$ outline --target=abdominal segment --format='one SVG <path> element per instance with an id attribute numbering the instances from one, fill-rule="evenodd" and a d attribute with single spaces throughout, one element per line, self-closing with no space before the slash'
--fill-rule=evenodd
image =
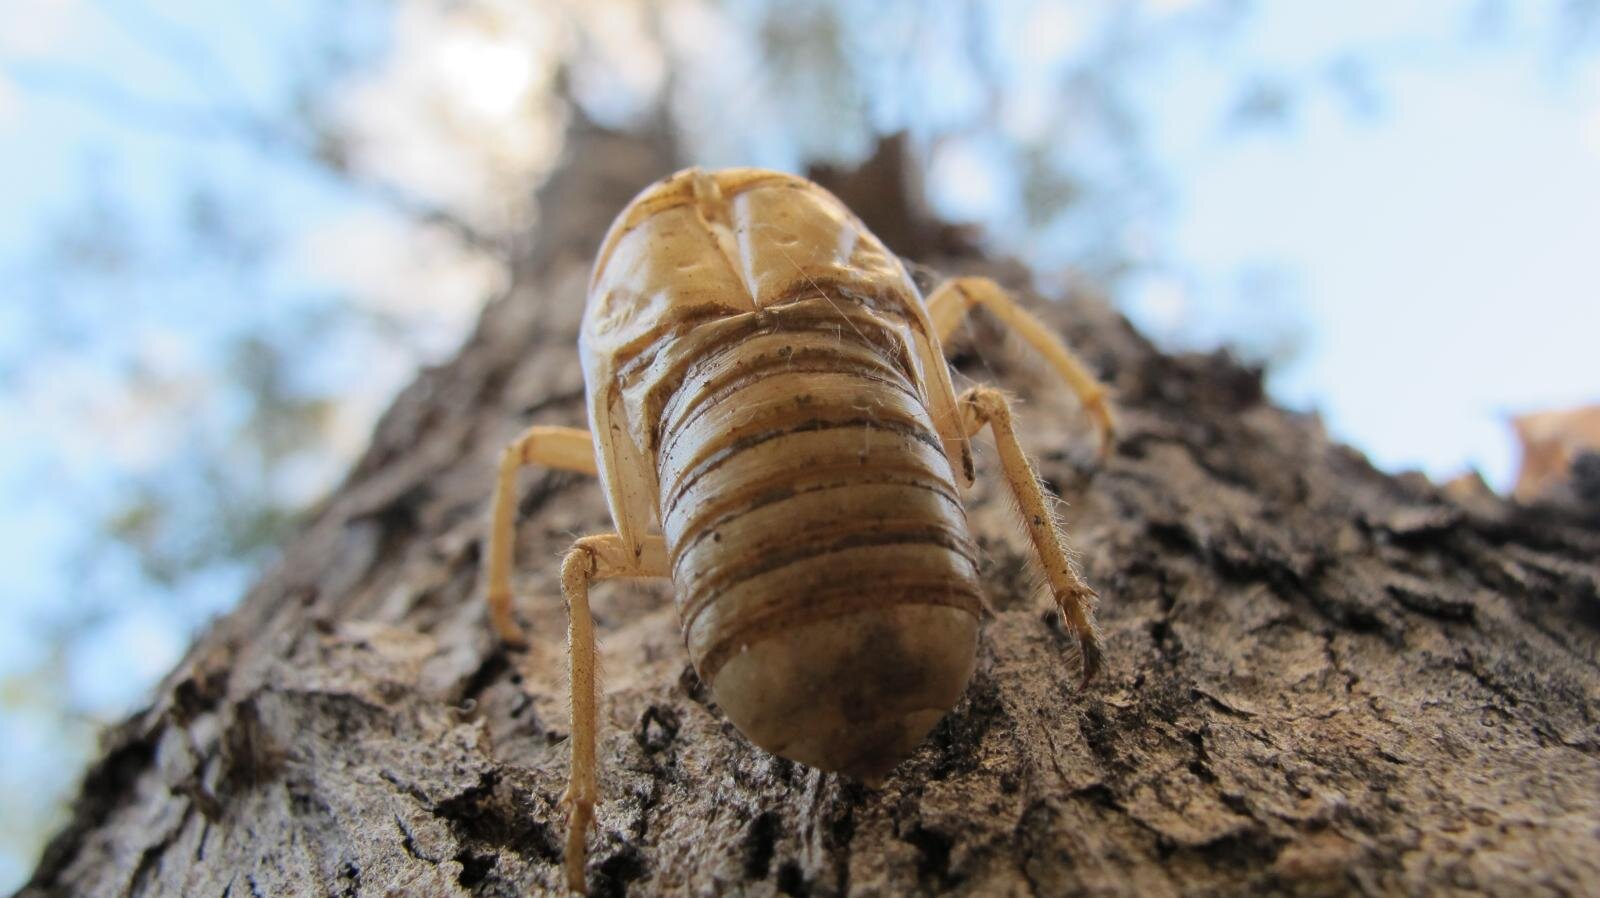
<path id="1" fill-rule="evenodd" d="M 979 599 L 973 548 L 948 461 L 904 358 L 869 329 L 833 323 L 811 328 L 793 326 L 752 334 L 711 351 L 690 370 L 663 405 L 656 449 L 662 521 L 685 638 L 694 665 L 733 722 L 758 745 L 815 766 L 876 777 L 893 765 L 959 697 L 972 670 Z"/>

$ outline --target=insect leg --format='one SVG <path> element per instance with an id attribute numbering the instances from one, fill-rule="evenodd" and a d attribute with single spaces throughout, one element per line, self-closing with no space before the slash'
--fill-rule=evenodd
<path id="1" fill-rule="evenodd" d="M 565 865 L 570 890 L 585 893 L 586 834 L 593 821 L 593 810 L 598 797 L 596 766 L 597 693 L 595 680 L 596 657 L 593 621 L 588 602 L 589 584 L 599 580 L 634 577 L 667 577 L 668 567 L 663 539 L 658 535 L 648 535 L 643 541 L 643 552 L 636 556 L 617 533 L 582 537 L 565 555 L 561 571 L 562 589 L 569 615 L 568 645 L 570 668 L 572 733 L 570 782 L 562 801 L 569 811 Z"/>
<path id="2" fill-rule="evenodd" d="M 942 345 L 973 307 L 982 305 L 1006 326 L 1017 333 L 1050 364 L 1074 392 L 1095 421 L 1101 437 L 1100 453 L 1103 458 L 1113 445 L 1115 426 L 1107 400 L 1106 389 L 1055 333 L 1023 308 L 995 281 L 980 277 L 959 277 L 946 282 L 933 291 L 926 303 L 930 319 Z"/>
<path id="3" fill-rule="evenodd" d="M 960 401 L 969 436 L 987 424 L 993 432 L 999 453 L 1003 474 L 1016 500 L 1056 601 L 1061 609 L 1067 624 L 1078 638 L 1083 658 L 1083 682 L 1087 683 L 1101 667 L 1100 637 L 1093 617 L 1098 595 L 1078 577 L 1067 556 L 1063 533 L 1046 502 L 1046 495 L 1016 436 L 1009 403 L 1001 393 L 993 388 L 978 386 L 963 393 Z"/>
<path id="4" fill-rule="evenodd" d="M 592 437 L 587 431 L 565 427 L 534 426 L 530 428 L 505 449 L 502 455 L 492 507 L 489 550 L 489 581 L 487 595 L 492 626 L 501 642 L 514 648 L 526 646 L 525 637 L 512 615 L 510 579 L 514 533 L 513 527 L 516 475 L 525 466 L 536 464 L 558 469 L 593 474 L 597 471 Z"/>

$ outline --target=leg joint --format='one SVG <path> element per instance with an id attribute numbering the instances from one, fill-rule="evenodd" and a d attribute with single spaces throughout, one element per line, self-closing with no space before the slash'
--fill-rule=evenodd
<path id="1" fill-rule="evenodd" d="M 960 399 L 966 426 L 969 434 L 974 433 L 986 424 L 992 424 L 1000 428 L 1009 428 L 1011 423 L 1011 414 L 1009 402 L 1001 392 L 990 387 L 976 386 L 964 392 Z"/>
<path id="2" fill-rule="evenodd" d="M 587 544 L 593 537 L 586 537 L 579 540 L 568 550 L 563 559 L 561 573 L 563 584 L 578 581 L 586 582 L 592 579 L 597 571 L 597 555 L 592 545 Z"/>
<path id="3" fill-rule="evenodd" d="M 523 465 L 526 452 L 523 440 L 508 443 L 502 452 L 500 460 L 500 467 L 502 474 L 513 474 Z"/>

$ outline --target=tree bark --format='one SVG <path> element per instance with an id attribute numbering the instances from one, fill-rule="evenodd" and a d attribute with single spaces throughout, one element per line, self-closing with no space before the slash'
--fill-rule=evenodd
<path id="1" fill-rule="evenodd" d="M 598 830 L 590 839 L 594 895 L 1133 895 L 1419 893 L 1600 894 L 1600 528 L 1573 513 L 1517 507 L 1483 493 L 1443 491 L 1418 475 L 1388 476 L 1325 436 L 1316 419 L 1268 404 L 1258 374 L 1221 355 L 1162 355 L 1099 300 L 1052 303 L 1024 293 L 1031 307 L 1060 329 L 1114 388 L 1123 427 L 1119 447 L 1102 466 L 1087 422 L 1063 389 L 979 315 L 956 358 L 960 373 L 1019 393 L 1024 436 L 1062 508 L 1084 574 L 1101 593 L 1108 671 L 1086 691 L 1077 687 L 1071 641 L 1035 586 L 1028 541 L 1008 507 L 985 439 L 969 508 L 991 606 L 968 695 L 879 791 L 787 762 L 750 746 L 720 715 L 688 666 L 666 589 L 606 584 L 594 599 L 605 669 Z M 519 610 L 534 640 L 527 655 L 507 655 L 491 642 L 480 585 L 488 500 L 499 450 L 528 423 L 584 425 L 575 338 L 592 252 L 610 219 L 642 185 L 674 167 L 667 145 L 583 127 L 571 137 L 570 160 L 542 191 L 540 229 L 516 265 L 516 287 L 489 307 L 455 360 L 422 374 L 383 418 L 364 457 L 237 609 L 205 632 L 147 709 L 111 731 L 70 818 L 19 895 L 522 895 L 559 893 L 568 726 L 558 556 L 575 535 L 609 528 L 596 483 L 543 470 L 525 477 L 517 549 Z M 843 198 L 931 273 L 985 273 L 1020 289 L 1027 272 L 974 254 L 911 202 L 904 168 L 891 152 L 867 178 L 829 174 Z"/>

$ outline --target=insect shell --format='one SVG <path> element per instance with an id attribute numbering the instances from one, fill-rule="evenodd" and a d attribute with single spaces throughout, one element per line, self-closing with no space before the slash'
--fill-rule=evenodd
<path id="1" fill-rule="evenodd" d="M 884 776 L 960 698 L 974 667 L 981 602 L 975 557 L 953 471 L 971 471 L 967 442 L 947 367 L 919 294 L 900 262 L 833 196 L 809 181 L 769 171 L 736 169 L 712 173 L 685 171 L 648 188 L 617 218 L 597 258 L 580 343 L 600 476 L 623 543 L 641 552 L 640 525 L 658 512 L 682 630 L 693 665 L 728 718 L 758 747 L 810 766 L 870 780 Z"/>
<path id="2" fill-rule="evenodd" d="M 956 483 L 973 478 L 967 437 L 986 425 L 1052 591 L 1081 645 L 1086 679 L 1099 664 L 1092 591 L 1077 578 L 1044 494 L 1015 436 L 1008 404 L 996 390 L 977 386 L 955 397 L 940 341 L 971 307 L 982 304 L 1044 355 L 1097 418 L 1106 448 L 1112 424 L 1103 389 L 1063 344 L 990 281 L 966 277 L 943 284 L 925 303 L 898 260 L 835 198 L 810 181 L 770 171 L 735 169 L 711 173 L 689 169 L 647 188 L 615 221 L 598 255 L 580 338 L 592 432 L 533 426 L 503 455 L 491 521 L 488 598 L 493 626 L 508 646 L 524 641 L 510 606 L 515 472 L 534 463 L 599 474 L 617 532 L 580 538 L 564 558 L 561 580 L 568 607 L 573 727 L 566 866 L 569 888 L 584 889 L 584 838 L 598 798 L 594 635 L 587 602 L 591 582 L 618 577 L 671 577 L 682 631 L 693 665 L 731 722 L 757 746 L 811 766 L 875 782 L 911 751 L 963 693 L 975 663 L 980 599 L 974 550 Z"/>

